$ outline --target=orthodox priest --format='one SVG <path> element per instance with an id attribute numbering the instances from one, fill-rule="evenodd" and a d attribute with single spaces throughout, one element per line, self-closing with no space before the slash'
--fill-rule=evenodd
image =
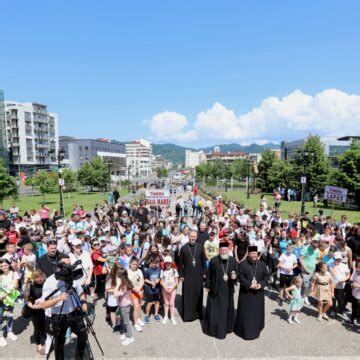
<path id="1" fill-rule="evenodd" d="M 182 291 L 182 313 L 183 321 L 193 321 L 197 319 L 202 319 L 203 293 L 203 279 L 206 272 L 206 258 L 203 245 L 197 242 L 197 231 L 191 230 L 189 234 L 189 242 L 181 247 L 179 257 L 179 268 L 178 268 L 180 280 L 183 280 Z"/>
<path id="2" fill-rule="evenodd" d="M 265 308 L 264 289 L 269 279 L 269 274 L 265 263 L 259 260 L 258 250 L 256 246 L 248 246 L 248 257 L 238 265 L 238 278 L 240 283 L 240 287 L 237 310 L 237 314 L 234 333 L 246 340 L 252 340 L 258 338 L 265 324 Z"/>
<path id="3" fill-rule="evenodd" d="M 234 331 L 234 292 L 234 288 L 237 278 L 237 261 L 231 256 L 229 256 L 229 242 L 225 241 L 221 241 L 219 247 L 219 255 L 212 258 L 209 264 L 205 285 L 205 287 L 208 292 L 204 323 L 204 331 L 206 334 L 219 339 L 225 339 L 226 335 Z"/>

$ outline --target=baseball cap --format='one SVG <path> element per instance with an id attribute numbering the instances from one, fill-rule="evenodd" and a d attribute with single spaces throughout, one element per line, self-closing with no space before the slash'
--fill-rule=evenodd
<path id="1" fill-rule="evenodd" d="M 342 254 L 339 252 L 335 252 L 334 255 L 334 259 L 342 259 Z"/>
<path id="2" fill-rule="evenodd" d="M 73 239 L 71 243 L 73 247 L 74 246 L 77 246 L 82 244 L 82 241 L 80 239 L 76 238 L 77 239 Z"/>
<path id="3" fill-rule="evenodd" d="M 164 257 L 164 263 L 172 263 L 172 257 L 168 255 Z"/>

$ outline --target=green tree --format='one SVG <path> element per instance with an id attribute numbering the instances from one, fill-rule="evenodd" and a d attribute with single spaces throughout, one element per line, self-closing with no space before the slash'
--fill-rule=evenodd
<path id="1" fill-rule="evenodd" d="M 262 154 L 261 160 L 260 160 L 258 165 L 257 186 L 263 191 L 272 191 L 273 189 L 269 182 L 269 172 L 274 163 L 276 159 L 275 152 L 269 149 L 266 149 Z"/>
<path id="2" fill-rule="evenodd" d="M 356 205 L 360 206 L 360 141 L 355 141 L 350 145 L 350 149 L 346 151 L 342 154 L 338 156 L 338 160 L 339 166 L 333 173 L 333 177 L 335 181 L 335 185 L 348 189 L 349 194 L 354 196 Z"/>
<path id="3" fill-rule="evenodd" d="M 80 168 L 77 175 L 79 183 L 83 186 L 87 187 L 91 187 L 91 192 L 92 190 L 93 185 L 94 187 L 93 180 L 94 174 L 94 170 L 90 162 L 85 162 Z"/>
<path id="4" fill-rule="evenodd" d="M 249 168 L 248 160 L 246 159 L 237 159 L 232 162 L 230 166 L 231 175 L 235 178 L 245 178 L 248 176 Z M 252 171 L 252 169 L 250 169 L 250 174 Z"/>
<path id="5" fill-rule="evenodd" d="M 320 193 L 323 191 L 330 174 L 331 166 L 330 161 L 325 153 L 324 145 L 321 142 L 319 137 L 317 136 L 310 135 L 305 142 L 299 151 L 295 153 L 293 161 L 294 168 L 294 172 L 297 182 L 296 188 L 300 188 L 300 179 L 306 168 L 306 191 L 312 191 Z"/>
<path id="6" fill-rule="evenodd" d="M 107 187 L 108 181 L 108 167 L 106 163 L 101 159 L 102 158 L 98 156 L 94 158 L 89 162 L 85 162 L 80 168 L 78 172 L 78 179 L 81 185 L 91 187 L 91 191 L 95 187 L 103 189 Z"/>
<path id="7" fill-rule="evenodd" d="M 65 191 L 69 192 L 77 190 L 76 189 L 76 181 L 77 177 L 75 172 L 68 168 L 64 168 L 63 170 L 62 168 L 62 178 L 64 179 L 65 185 Z"/>
<path id="8" fill-rule="evenodd" d="M 45 204 L 45 194 L 47 193 L 51 193 L 56 191 L 58 185 L 57 178 L 58 178 L 57 174 L 53 173 L 49 173 L 44 170 L 40 170 L 42 171 L 37 172 L 33 178 L 31 179 L 30 184 L 35 187 L 38 191 L 40 191 L 43 197 L 43 204 Z"/>
<path id="9" fill-rule="evenodd" d="M 17 184 L 15 178 L 11 176 L 7 173 L 7 169 L 5 168 L 4 163 L 2 158 L 0 158 L 0 204 L 2 205 L 4 198 L 10 196 L 16 196 L 18 192 Z"/>
<path id="10" fill-rule="evenodd" d="M 165 178 L 168 177 L 168 169 L 159 167 L 157 167 L 156 170 L 157 177 L 161 178 Z"/>
<path id="11" fill-rule="evenodd" d="M 269 189 L 274 189 L 278 187 L 292 188 L 296 187 L 297 181 L 294 175 L 294 169 L 292 164 L 288 161 L 286 161 L 275 158 L 272 164 L 271 168 L 269 168 L 267 174 L 268 180 L 268 185 Z"/>

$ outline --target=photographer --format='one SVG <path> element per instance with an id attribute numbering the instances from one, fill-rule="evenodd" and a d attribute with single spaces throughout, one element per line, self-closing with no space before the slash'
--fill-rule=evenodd
<path id="1" fill-rule="evenodd" d="M 47 252 L 38 259 L 38 262 L 37 267 L 42 271 L 45 273 L 46 277 L 49 277 L 55 273 L 56 267 L 60 256 L 58 251 L 57 248 L 57 243 L 55 240 L 51 240 L 47 242 Z"/>
<path id="2" fill-rule="evenodd" d="M 64 359 L 64 348 L 66 331 L 70 327 L 72 332 L 76 334 L 78 339 L 77 343 L 76 358 L 83 358 L 87 340 L 87 333 L 84 321 L 82 319 L 79 307 L 81 306 L 83 311 L 87 311 L 86 297 L 80 284 L 75 281 L 73 283 L 72 274 L 73 270 L 69 269 L 70 263 L 70 259 L 68 255 L 61 254 L 58 258 L 58 271 L 47 279 L 44 284 L 40 308 L 45 309 L 51 308 L 51 325 L 55 340 L 55 359 Z M 47 297 L 57 289 L 59 289 L 50 299 L 46 300 Z M 75 290 L 78 296 L 72 292 Z M 81 303 L 79 303 L 79 298 Z"/>

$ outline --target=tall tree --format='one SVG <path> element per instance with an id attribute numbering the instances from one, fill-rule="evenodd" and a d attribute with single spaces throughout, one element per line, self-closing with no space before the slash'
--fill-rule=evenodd
<path id="1" fill-rule="evenodd" d="M 331 166 L 330 161 L 325 154 L 325 149 L 318 136 L 309 135 L 309 136 L 299 151 L 295 153 L 294 160 L 293 158 L 294 171 L 297 181 L 297 188 L 300 188 L 300 179 L 306 169 L 306 191 L 311 191 L 321 193 L 323 191 L 330 173 Z"/>
<path id="2" fill-rule="evenodd" d="M 247 163 L 247 159 L 237 159 L 232 162 L 230 166 L 231 175 L 235 178 L 245 178 L 248 176 L 249 168 L 249 164 Z"/>
<path id="3" fill-rule="evenodd" d="M 5 168 L 4 163 L 2 158 L 0 158 L 0 204 L 2 205 L 4 198 L 5 198 L 9 196 L 16 196 L 18 192 L 18 189 L 17 184 L 15 178 L 11 176 L 7 173 L 7 169 Z"/>
<path id="4" fill-rule="evenodd" d="M 86 186 L 91 186 L 91 190 L 94 187 L 101 188 L 106 188 L 108 183 L 108 167 L 106 163 L 101 159 L 102 158 L 98 156 L 94 158 L 89 162 L 85 162 L 78 171 L 78 179 L 81 185 Z"/>
<path id="5" fill-rule="evenodd" d="M 70 169 L 69 168 L 66 168 L 62 169 L 62 178 L 64 179 L 65 185 L 65 191 L 69 192 L 77 190 L 76 189 L 76 173 Z"/>
<path id="6" fill-rule="evenodd" d="M 47 193 L 51 193 L 56 191 L 58 183 L 57 182 L 57 174 L 53 173 L 49 173 L 44 170 L 41 170 L 36 173 L 34 177 L 30 180 L 30 184 L 35 187 L 38 191 L 40 191 L 43 197 L 43 203 L 45 203 L 45 194 Z"/>
<path id="7" fill-rule="evenodd" d="M 261 160 L 260 160 L 258 165 L 257 186 L 263 191 L 272 191 L 274 187 L 270 186 L 269 177 L 269 172 L 274 163 L 276 159 L 275 152 L 270 149 L 266 149 L 262 154 Z"/>
<path id="8" fill-rule="evenodd" d="M 267 173 L 268 179 L 268 185 L 269 189 L 274 189 L 278 187 L 291 188 L 295 188 L 298 182 L 294 176 L 294 168 L 292 164 L 288 161 L 286 161 L 275 158 L 274 162 L 272 164 L 271 168 L 269 168 Z"/>
<path id="9" fill-rule="evenodd" d="M 356 204 L 360 207 L 360 141 L 355 141 L 350 145 L 350 149 L 346 151 L 342 154 L 338 156 L 338 160 L 339 166 L 334 172 L 334 176 L 336 184 L 341 187 L 348 189 L 349 194 L 353 196 Z"/>

